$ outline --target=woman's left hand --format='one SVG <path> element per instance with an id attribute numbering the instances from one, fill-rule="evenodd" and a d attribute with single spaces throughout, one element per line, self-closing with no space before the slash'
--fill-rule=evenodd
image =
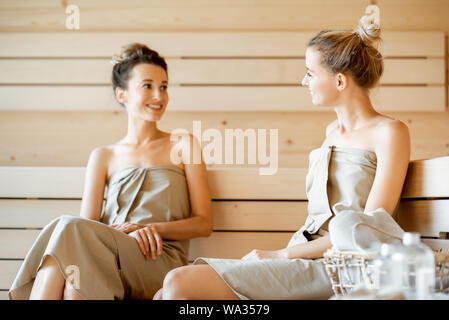
<path id="1" fill-rule="evenodd" d="M 123 232 L 127 234 L 145 227 L 145 225 L 141 225 L 127 222 L 124 222 L 118 225 L 111 225 L 111 227 L 119 231 Z"/>
<path id="2" fill-rule="evenodd" d="M 251 260 L 272 259 L 285 259 L 287 258 L 287 254 L 285 249 L 275 250 L 274 251 L 270 250 L 264 250 L 254 249 L 242 258 L 242 260 Z"/>
<path id="3" fill-rule="evenodd" d="M 142 253 L 148 261 L 150 258 L 150 253 L 153 260 L 155 260 L 158 255 L 162 255 L 163 249 L 163 240 L 154 226 L 150 224 L 133 232 L 129 233 L 129 236 L 135 239 Z"/>

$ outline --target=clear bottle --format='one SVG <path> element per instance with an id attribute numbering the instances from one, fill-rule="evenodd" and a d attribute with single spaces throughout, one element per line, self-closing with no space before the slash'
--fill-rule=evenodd
<path id="1" fill-rule="evenodd" d="M 401 270 L 392 258 L 393 256 L 399 249 L 398 245 L 383 243 L 380 248 L 380 255 L 373 261 L 374 271 L 374 287 L 376 291 L 376 295 L 382 298 L 397 297 L 402 296 L 402 291 Z"/>
<path id="2" fill-rule="evenodd" d="M 433 298 L 435 287 L 435 257 L 432 250 L 421 242 L 419 233 L 406 232 L 403 236 L 403 240 L 401 250 L 394 253 L 392 257 L 394 262 L 401 271 L 402 275 L 402 288 L 406 299 L 411 300 L 427 300 Z"/>

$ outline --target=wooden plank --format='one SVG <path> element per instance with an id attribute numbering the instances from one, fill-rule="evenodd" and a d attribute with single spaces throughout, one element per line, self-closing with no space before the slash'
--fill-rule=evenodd
<path id="1" fill-rule="evenodd" d="M 223 169 L 213 169 L 209 170 L 209 185 L 213 199 L 243 199 L 276 200 L 306 200 L 305 187 L 305 179 L 307 171 L 305 168 L 279 168 L 276 174 L 272 175 L 259 175 L 259 169 Z"/>
<path id="2" fill-rule="evenodd" d="M 8 291 L 3 291 L 5 290 L 1 291 L 0 292 L 0 300 L 9 300 Z"/>
<path id="3" fill-rule="evenodd" d="M 167 59 L 170 85 L 189 84 L 291 84 L 299 84 L 305 72 L 305 59 L 174 59 Z M 0 84 L 77 84 L 82 85 L 93 84 L 110 85 L 112 65 L 108 59 L 0 59 Z M 441 85 L 445 83 L 444 58 L 434 59 L 385 59 L 385 72 L 381 79 L 380 84 L 426 84 Z"/>
<path id="4" fill-rule="evenodd" d="M 170 103 L 167 110 L 174 111 L 239 111 L 315 111 L 326 112 L 329 108 L 313 106 L 308 88 L 293 86 L 201 86 L 187 87 L 174 86 L 169 89 Z M 31 86 L 9 85 L 0 87 L 0 94 L 3 98 L 0 110 L 67 111 L 71 110 L 82 111 L 117 111 L 122 109 L 115 99 L 111 87 L 94 85 L 90 86 Z M 445 111 L 445 86 L 428 86 L 407 87 L 399 86 L 397 87 L 380 87 L 373 90 L 371 95 L 373 104 L 379 111 Z"/>
<path id="5" fill-rule="evenodd" d="M 423 238 L 425 239 L 421 239 L 423 243 L 430 247 L 430 248 L 435 249 L 445 248 L 449 248 L 449 240 L 443 239 L 427 239 Z"/>
<path id="6" fill-rule="evenodd" d="M 438 238 L 440 236 L 440 232 L 449 232 L 449 200 L 416 200 L 412 201 L 402 201 L 399 207 L 398 216 L 397 220 L 400 226 L 405 230 L 411 232 L 418 232 L 425 237 L 434 237 Z"/>
<path id="7" fill-rule="evenodd" d="M 24 259 L 26 255 L 31 248 L 34 242 L 37 238 L 41 230 L 16 230 L 0 229 L 0 258 L 5 259 Z M 12 242 L 15 245 L 11 245 Z"/>
<path id="8" fill-rule="evenodd" d="M 239 57 L 250 56 L 265 57 L 269 56 L 286 57 L 293 57 L 304 56 L 307 43 L 310 38 L 316 34 L 317 30 L 313 32 L 168 32 L 79 32 L 48 32 L 42 33 L 4 32 L 0 33 L 0 43 L 4 44 L 0 49 L 0 57 L 111 57 L 113 53 L 118 53 L 122 45 L 132 42 L 148 43 L 161 54 L 167 57 L 206 57 L 221 57 L 226 56 Z M 444 32 L 415 31 L 411 32 L 385 31 L 383 37 L 385 44 L 381 50 L 385 56 L 414 57 L 444 57 Z"/>
<path id="9" fill-rule="evenodd" d="M 0 260 L 0 270 L 3 270 L 0 274 L 0 290 L 9 290 L 24 260 Z M 8 294 L 0 291 L 0 300 L 9 300 Z"/>
<path id="10" fill-rule="evenodd" d="M 0 197 L 3 198 L 65 198 L 80 199 L 84 186 L 84 176 L 85 168 L 81 167 L 25 167 L 0 167 L 0 180 L 9 182 L 0 184 Z"/>
<path id="11" fill-rule="evenodd" d="M 402 194 L 402 198 L 427 197 L 449 197 L 449 156 L 430 159 L 411 161 L 408 170 L 406 180 Z"/>
<path id="12" fill-rule="evenodd" d="M 208 172 L 210 189 L 213 199 L 236 199 L 289 200 L 306 200 L 305 189 L 305 179 L 307 172 L 307 168 L 279 168 L 275 175 L 260 175 L 257 168 L 232 168 L 215 169 L 211 168 Z M 80 199 L 82 195 L 84 172 L 84 167 L 0 167 L 0 181 L 7 181 L 11 183 L 0 185 L 0 197 L 5 198 L 21 197 L 26 198 L 65 198 Z M 430 197 L 449 197 L 449 182 L 448 173 L 449 157 L 440 157 L 433 159 L 412 161 L 409 167 L 403 193 L 403 198 Z"/>
<path id="13" fill-rule="evenodd" d="M 41 199 L 37 200 L 27 199 L 0 199 L 0 228 L 42 228 L 52 220 L 62 215 L 68 215 L 79 216 L 81 200 L 45 200 Z"/>
<path id="14" fill-rule="evenodd" d="M 80 33 L 55 32 L 43 33 L 7 33 L 0 33 L 0 42 L 6 44 L 0 48 L 0 57 L 105 57 L 110 58 L 113 54 L 118 53 L 123 45 L 132 42 L 138 42 L 149 44 L 162 55 L 166 57 L 187 57 L 191 56 L 202 57 L 207 56 L 212 57 L 233 56 L 237 57 L 248 56 L 304 56 L 306 41 L 313 36 L 313 32 L 296 33 L 288 32 L 240 32 L 236 33 L 220 32 L 115 32 L 100 33 L 96 32 Z"/>
<path id="15" fill-rule="evenodd" d="M 440 57 L 444 56 L 444 43 L 445 33 L 442 31 L 437 32 L 427 31 L 415 31 L 399 32 L 401 31 L 389 32 L 382 32 L 383 44 L 381 47 L 381 51 L 385 57 Z M 432 48 L 427 47 L 432 45 Z M 421 47 L 419 48 L 413 48 L 415 47 Z"/>
<path id="16" fill-rule="evenodd" d="M 259 170 L 255 168 L 242 169 L 228 169 L 209 169 L 208 174 L 211 193 L 213 199 L 238 199 L 242 200 L 249 199 L 278 200 L 305 200 L 305 181 L 306 169 L 300 168 L 280 168 L 275 175 L 259 175 Z M 0 181 L 8 181 L 8 184 L 0 184 L 0 198 L 52 198 L 81 199 L 84 183 L 84 167 L 0 167 Z"/>
<path id="17" fill-rule="evenodd" d="M 285 247 L 293 233 L 291 232 L 213 232 L 211 236 L 206 238 L 197 238 L 191 240 L 189 259 L 191 260 L 198 256 L 209 257 L 240 258 L 254 248 L 271 250 L 278 249 Z M 39 230 L 12 230 L 0 229 L 0 257 L 4 259 L 24 259 L 40 232 Z M 11 246 L 11 240 L 14 240 L 14 246 Z"/>
<path id="18" fill-rule="evenodd" d="M 253 201 L 249 202 L 243 201 L 236 202 L 232 201 L 217 201 L 213 202 L 214 230 L 251 230 L 255 231 L 259 230 L 286 231 L 297 231 L 305 222 L 307 215 L 307 202 L 289 202 L 277 201 L 273 202 L 263 201 Z"/>
<path id="19" fill-rule="evenodd" d="M 124 3 L 118 2 L 104 2 L 100 0 L 79 0 L 75 3 L 81 7 L 81 31 L 131 31 L 144 30 L 201 30 L 205 31 L 218 30 L 236 31 L 247 30 L 291 30 L 338 29 L 351 29 L 355 27 L 358 19 L 363 13 L 368 3 L 356 0 L 343 0 L 337 3 L 329 0 L 304 1 L 294 0 L 217 0 L 213 1 L 193 0 L 187 2 L 180 0 L 161 1 L 149 0 L 130 0 Z M 449 30 L 449 4 L 444 0 L 428 0 L 424 3 L 420 0 L 377 1 L 381 14 L 381 25 L 384 30 Z M 27 31 L 32 32 L 41 31 L 66 31 L 63 8 L 60 1 L 54 0 L 18 1 L 4 0 L 0 2 L 0 31 Z"/>
<path id="20" fill-rule="evenodd" d="M 428 87 L 424 86 L 420 87 L 378 87 L 371 92 L 371 100 L 374 107 L 378 110 L 383 112 L 390 111 L 425 111 L 423 112 L 445 111 L 445 97 L 443 87 L 439 86 Z"/>
<path id="21" fill-rule="evenodd" d="M 214 232 L 209 238 L 197 238 L 191 240 L 189 259 L 191 261 L 198 257 L 222 258 L 233 259 L 239 259 L 254 249 L 275 250 L 286 247 L 293 233 L 286 232 L 278 233 L 272 232 L 268 233 L 260 232 Z"/>
<path id="22" fill-rule="evenodd" d="M 379 84 L 425 84 L 440 85 L 445 83 L 444 66 L 444 59 L 439 58 L 429 59 L 390 59 L 386 58 L 384 61 L 384 73 Z"/>
<path id="23" fill-rule="evenodd" d="M 214 230 L 250 230 L 295 231 L 299 229 L 305 221 L 307 213 L 307 202 L 289 202 L 277 201 L 273 202 L 263 201 L 213 201 L 212 206 L 214 221 Z M 2 199 L 0 202 L 0 228 L 42 228 L 52 220 L 64 214 L 78 216 L 81 200 L 24 200 Z"/>
<path id="24" fill-rule="evenodd" d="M 113 93 L 112 86 L 0 86 L 0 95 L 5 95 L 6 99 L 0 107 L 0 110 L 57 110 L 61 111 L 74 110 L 91 110 L 116 111 L 122 108 L 115 99 Z M 70 97 L 70 99 L 65 98 L 61 100 L 63 94 L 66 97 Z M 24 95 L 32 95 L 27 98 Z"/>
<path id="25" fill-rule="evenodd" d="M 235 230 L 246 231 L 297 231 L 303 224 L 307 216 L 307 202 L 288 202 L 278 201 L 274 202 L 262 201 L 214 201 L 212 205 L 214 218 L 214 230 L 222 230 L 231 231 Z M 79 211 L 80 200 L 21 200 L 1 199 L 0 204 L 0 228 L 43 228 L 47 223 L 61 215 L 66 214 L 77 216 Z M 405 231 L 418 232 L 425 237 L 439 237 L 441 232 L 449 232 L 449 214 L 447 209 L 449 205 L 449 200 L 405 200 L 400 203 L 397 221 Z"/>

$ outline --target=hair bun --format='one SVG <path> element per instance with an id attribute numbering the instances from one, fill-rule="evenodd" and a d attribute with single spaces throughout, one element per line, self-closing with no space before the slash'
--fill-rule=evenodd
<path id="1" fill-rule="evenodd" d="M 112 56 L 111 63 L 114 65 L 121 63 L 126 60 L 137 54 L 138 54 L 144 50 L 150 51 L 148 47 L 142 44 L 138 43 L 131 43 L 124 46 L 122 46 L 120 54 L 116 54 Z"/>
<path id="2" fill-rule="evenodd" d="M 373 45 L 382 39 L 380 37 L 381 32 L 380 27 L 379 25 L 375 23 L 374 19 L 370 16 L 364 15 L 359 21 L 358 25 L 354 31 L 366 45 Z"/>

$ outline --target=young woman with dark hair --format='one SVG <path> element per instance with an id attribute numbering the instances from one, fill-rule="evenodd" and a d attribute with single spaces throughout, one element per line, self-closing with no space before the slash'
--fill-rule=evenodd
<path id="1" fill-rule="evenodd" d="M 141 44 L 134 43 L 124 47 L 121 54 L 113 58 L 112 84 L 116 98 L 126 109 L 128 117 L 127 136 L 112 145 L 97 147 L 90 155 L 86 170 L 80 217 L 65 215 L 51 221 L 42 231 L 27 255 L 9 292 L 10 299 L 151 299 L 162 284 L 165 274 L 170 270 L 188 263 L 189 239 L 209 236 L 212 230 L 211 202 L 206 169 L 204 163 L 194 164 L 190 161 L 172 162 L 171 149 L 186 152 L 193 149 L 195 142 L 192 135 L 178 139 L 171 139 L 171 135 L 158 129 L 157 124 L 166 110 L 169 101 L 167 67 L 165 60 L 156 52 Z M 67 270 L 75 271 L 79 283 L 69 283 Z M 103 208 L 103 203 L 106 186 L 108 194 Z"/>

